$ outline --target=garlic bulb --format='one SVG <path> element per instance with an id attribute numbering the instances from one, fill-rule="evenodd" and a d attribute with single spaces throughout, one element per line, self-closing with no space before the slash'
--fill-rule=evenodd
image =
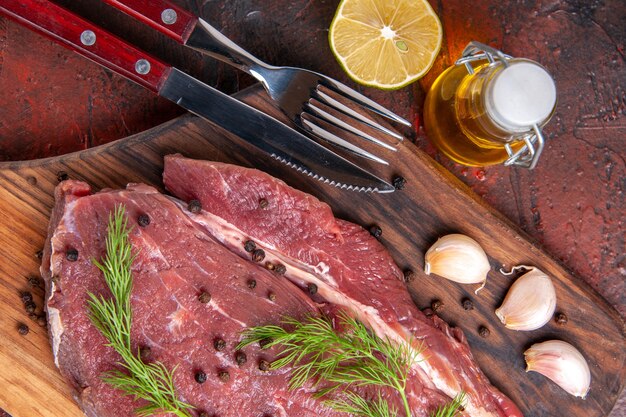
<path id="1" fill-rule="evenodd" d="M 425 254 L 425 274 L 433 273 L 455 282 L 467 284 L 478 283 L 482 283 L 482 286 L 475 291 L 477 292 L 484 287 L 490 267 L 488 259 L 484 251 L 476 241 L 467 236 L 460 234 L 451 234 L 442 237 L 435 242 Z"/>
<path id="2" fill-rule="evenodd" d="M 532 345 L 524 354 L 527 365 L 527 372 L 534 371 L 540 373 L 550 379 L 570 394 L 578 397 L 585 398 L 589 390 L 591 379 L 590 370 L 585 359 L 577 349 L 568 343 L 558 340 L 552 340 Z"/>
<path id="3" fill-rule="evenodd" d="M 502 304 L 495 312 L 502 323 L 509 329 L 528 331 L 538 329 L 547 323 L 553 316 L 556 306 L 556 292 L 550 278 L 540 270 L 535 267 L 530 267 L 522 266 L 513 268 L 513 270 L 521 268 L 529 269 L 529 271 L 516 280 L 510 288 Z"/>

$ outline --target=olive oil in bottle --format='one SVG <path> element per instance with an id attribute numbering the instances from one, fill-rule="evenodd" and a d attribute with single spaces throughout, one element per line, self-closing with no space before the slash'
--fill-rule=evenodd
<path id="1" fill-rule="evenodd" d="M 424 105 L 424 123 L 428 138 L 443 153 L 457 163 L 472 166 L 484 166 L 502 163 L 533 168 L 536 164 L 543 145 L 543 138 L 540 130 L 548 121 L 553 113 L 556 101 L 556 88 L 553 80 L 546 70 L 534 61 L 509 57 L 485 45 L 474 42 L 467 47 L 463 57 L 439 76 L 429 91 Z"/>

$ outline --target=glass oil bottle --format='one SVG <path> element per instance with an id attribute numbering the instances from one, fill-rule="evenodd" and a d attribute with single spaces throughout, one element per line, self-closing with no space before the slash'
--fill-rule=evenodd
<path id="1" fill-rule="evenodd" d="M 544 140 L 541 128 L 551 119 L 556 103 L 556 89 L 554 81 L 547 71 L 536 62 L 526 59 L 513 58 L 489 46 L 472 41 L 465 49 L 461 58 L 437 78 L 427 95 L 424 108 L 424 121 L 427 137 L 444 154 L 459 164 L 473 166 L 484 166 L 502 163 L 531 169 L 535 167 L 544 145 Z"/>

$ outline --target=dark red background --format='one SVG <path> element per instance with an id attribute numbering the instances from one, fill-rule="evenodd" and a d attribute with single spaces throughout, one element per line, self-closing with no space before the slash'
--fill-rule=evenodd
<path id="1" fill-rule="evenodd" d="M 452 0 L 432 2 L 444 25 L 443 48 L 432 70 L 422 81 L 393 93 L 364 88 L 359 90 L 416 123 L 411 139 L 536 240 L 547 251 L 600 292 L 622 315 L 626 315 L 624 228 L 625 212 L 624 205 L 626 138 L 626 69 L 624 51 L 626 40 L 626 4 L 625 0 L 479 1 Z M 180 109 L 127 81 L 0 16 L 0 161 L 46 157 L 88 148 L 136 133 L 182 114 Z M 512 55 L 538 60 L 555 76 L 558 92 L 557 110 L 551 123 L 545 129 L 549 140 L 538 167 L 532 171 L 495 166 L 481 169 L 460 167 L 439 154 L 427 143 L 419 117 L 427 88 L 441 71 L 453 63 L 469 40 L 477 40 L 499 48 Z M 273 64 L 301 66 L 322 72 L 354 86 L 331 55 L 327 41 L 328 28 L 338 2 L 325 0 L 247 0 L 243 1 L 189 0 L 176 3 L 203 17 L 254 54 Z M 61 4 L 199 78 L 230 93 L 252 84 L 252 78 L 182 47 L 96 0 L 61 0 Z M 612 415 L 624 415 L 622 406 Z"/>

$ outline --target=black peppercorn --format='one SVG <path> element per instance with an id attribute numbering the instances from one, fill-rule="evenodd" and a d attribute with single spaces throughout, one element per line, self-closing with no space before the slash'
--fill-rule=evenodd
<path id="1" fill-rule="evenodd" d="M 431 308 L 424 308 L 422 311 L 426 317 L 430 317 L 434 314 Z"/>
<path id="2" fill-rule="evenodd" d="M 247 356 L 244 352 L 240 351 L 237 351 L 235 354 L 235 358 L 237 365 L 241 366 L 247 362 Z"/>
<path id="3" fill-rule="evenodd" d="M 206 381 L 207 377 L 206 373 L 204 371 L 200 370 L 201 371 L 197 371 L 194 376 L 196 382 L 200 384 L 204 383 Z"/>
<path id="4" fill-rule="evenodd" d="M 369 229 L 370 234 L 374 237 L 376 238 L 380 238 L 382 235 L 382 229 L 377 225 L 372 225 Z"/>
<path id="5" fill-rule="evenodd" d="M 257 249 L 252 252 L 252 260 L 255 262 L 262 262 L 265 257 L 265 252 L 261 249 Z"/>
<path id="6" fill-rule="evenodd" d="M 257 282 L 255 281 L 257 280 L 251 279 L 247 281 L 247 284 L 248 288 L 252 289 L 256 288 Z"/>
<path id="7" fill-rule="evenodd" d="M 259 207 L 263 209 L 267 207 L 269 204 L 268 200 L 264 198 L 261 198 L 259 201 Z"/>
<path id="8" fill-rule="evenodd" d="M 270 365 L 268 361 L 262 359 L 262 360 L 259 361 L 259 365 L 258 366 L 260 371 L 269 371 L 270 367 Z"/>
<path id="9" fill-rule="evenodd" d="M 34 276 L 30 276 L 28 279 L 28 285 L 32 288 L 37 288 L 41 287 L 41 281 L 38 277 Z"/>
<path id="10" fill-rule="evenodd" d="M 150 223 L 150 217 L 146 214 L 142 214 L 138 216 L 137 221 L 140 227 L 145 227 L 149 225 Z"/>
<path id="11" fill-rule="evenodd" d="M 268 299 L 271 301 L 275 301 L 276 299 L 276 294 L 272 292 L 269 292 L 268 295 Z"/>
<path id="12" fill-rule="evenodd" d="M 210 302 L 211 300 L 211 294 L 205 291 L 202 291 L 198 297 L 198 301 L 201 303 L 206 304 Z"/>
<path id="13" fill-rule="evenodd" d="M 75 249 L 71 248 L 66 251 L 66 259 L 71 262 L 77 261 L 78 257 L 78 251 Z"/>
<path id="14" fill-rule="evenodd" d="M 436 312 L 442 309 L 444 305 L 444 303 L 440 300 L 436 299 L 431 302 L 431 308 L 433 312 Z"/>
<path id="15" fill-rule="evenodd" d="M 247 240 L 244 244 L 244 250 L 247 252 L 252 252 L 256 249 L 256 245 L 254 241 L 250 240 Z"/>
<path id="16" fill-rule="evenodd" d="M 317 285 L 313 283 L 309 283 L 307 286 L 308 292 L 312 295 L 316 294 L 318 290 L 318 289 Z"/>
<path id="17" fill-rule="evenodd" d="M 27 302 L 32 302 L 33 300 L 32 294 L 29 292 L 25 292 L 21 293 L 21 299 L 24 304 L 29 303 Z"/>
<path id="18" fill-rule="evenodd" d="M 272 339 L 270 338 L 265 338 L 259 341 L 259 346 L 263 349 L 271 343 L 272 343 Z"/>
<path id="19" fill-rule="evenodd" d="M 198 213 L 202 210 L 202 206 L 199 200 L 193 199 L 195 200 L 191 200 L 188 204 L 188 210 L 193 213 Z"/>
<path id="20" fill-rule="evenodd" d="M 282 264 L 277 264 L 274 269 L 275 273 L 279 275 L 284 275 L 286 272 L 286 267 Z"/>
<path id="21" fill-rule="evenodd" d="M 36 307 L 35 303 L 31 301 L 32 302 L 29 302 L 25 303 L 25 309 L 27 313 L 34 313 L 36 308 Z"/>
<path id="22" fill-rule="evenodd" d="M 69 175 L 64 171 L 61 171 L 57 172 L 57 178 L 58 182 L 61 182 L 69 179 Z"/>
<path id="23" fill-rule="evenodd" d="M 563 326 L 568 323 L 568 317 L 564 314 L 565 313 L 559 312 L 555 315 L 555 320 L 558 325 Z"/>
<path id="24" fill-rule="evenodd" d="M 414 271 L 410 269 L 407 269 L 403 271 L 403 277 L 405 282 L 408 283 L 412 282 L 414 280 L 415 276 L 415 275 Z"/>
<path id="25" fill-rule="evenodd" d="M 29 328 L 25 323 L 24 325 L 23 323 L 18 326 L 18 333 L 23 336 L 27 335 L 29 332 Z"/>
<path id="26" fill-rule="evenodd" d="M 145 362 L 151 359 L 152 351 L 151 353 L 151 348 L 148 346 L 144 346 L 140 347 L 140 359 L 144 362 Z"/>
<path id="27" fill-rule="evenodd" d="M 406 183 L 407 182 L 405 178 L 401 176 L 397 176 L 393 178 L 392 183 L 392 184 L 396 190 L 401 190 L 405 187 Z"/>
<path id="28" fill-rule="evenodd" d="M 218 374 L 219 379 L 223 382 L 228 382 L 230 378 L 230 376 L 229 372 L 225 371 L 220 371 Z"/>
<path id="29" fill-rule="evenodd" d="M 481 337 L 485 338 L 489 337 L 490 333 L 490 330 L 485 326 L 481 326 L 478 328 L 478 332 Z"/>
<path id="30" fill-rule="evenodd" d="M 226 342 L 222 339 L 220 338 L 216 338 L 218 339 L 215 339 L 213 344 L 216 351 L 223 351 L 226 347 Z"/>
<path id="31" fill-rule="evenodd" d="M 265 263 L 265 267 L 269 270 L 273 270 L 275 269 L 275 265 L 269 261 Z"/>
<path id="32" fill-rule="evenodd" d="M 472 301 L 468 298 L 464 298 L 462 301 L 462 306 L 464 310 L 469 311 L 474 309 L 474 306 Z"/>
<path id="33" fill-rule="evenodd" d="M 39 326 L 41 327 L 45 327 L 47 323 L 44 315 L 40 315 L 36 317 L 36 321 Z"/>

